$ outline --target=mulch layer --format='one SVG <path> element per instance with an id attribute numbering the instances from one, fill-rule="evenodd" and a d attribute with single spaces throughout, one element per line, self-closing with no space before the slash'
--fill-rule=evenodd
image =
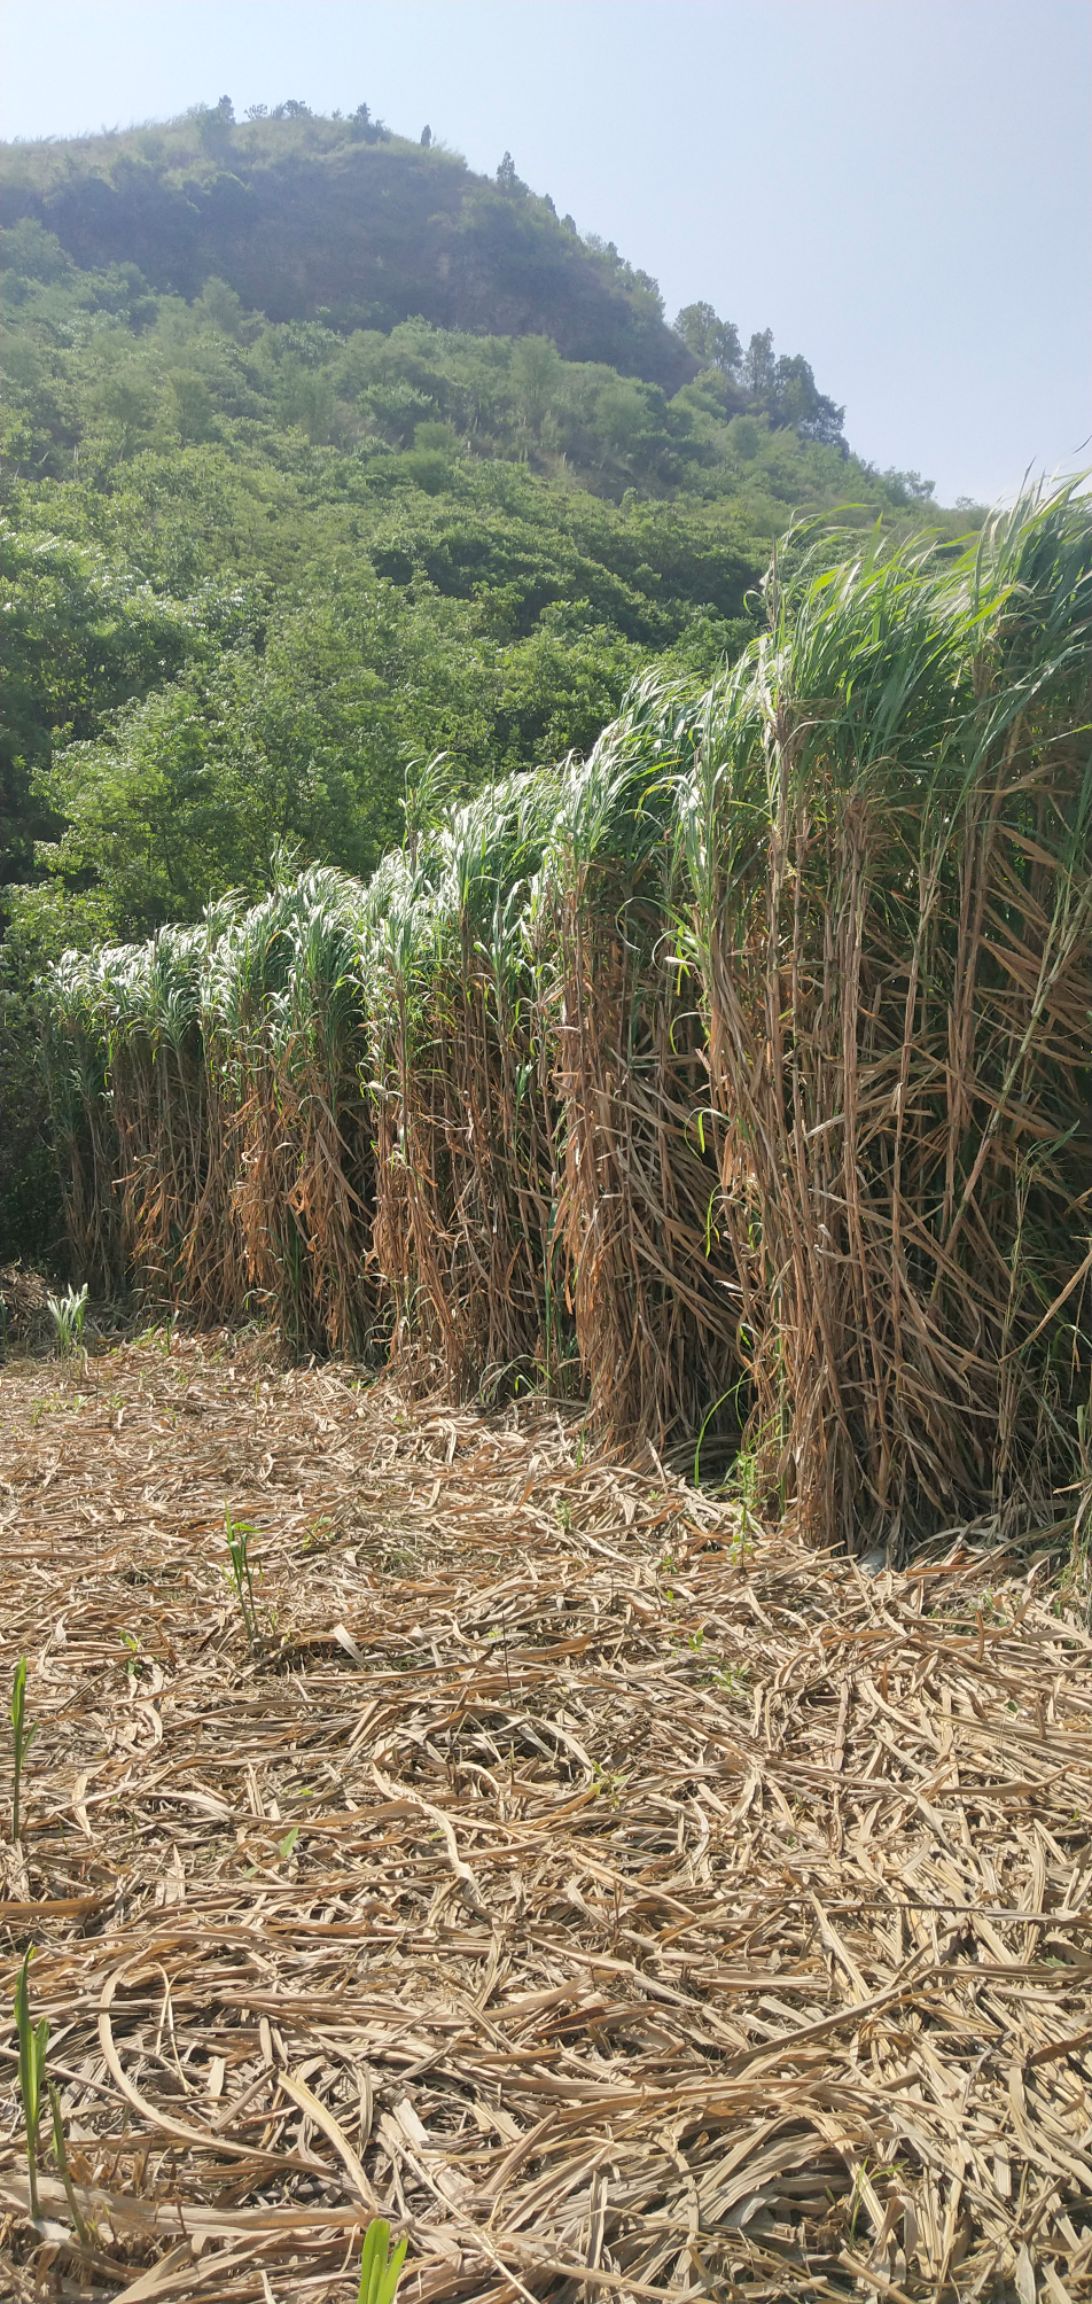
<path id="1" fill-rule="evenodd" d="M 656 1469 L 638 1473 L 596 1455 L 574 1419 L 538 1405 L 498 1418 L 415 1403 L 332 1367 L 283 1372 L 257 1337 L 188 1340 L 158 1332 L 78 1363 L 25 1362 L 0 1369 L 0 1667 L 4 1696 L 25 1653 L 31 1721 L 20 1843 L 10 1841 L 11 1750 L 6 1724 L 0 1784 L 0 2293 L 10 2297 L 351 2304 L 363 2227 L 379 2211 L 410 2235 L 404 2304 L 631 2299 L 1092 2299 L 1092 1638 L 1040 1567 L 955 1547 L 904 1575 L 821 1558 Z M 31 1944 L 31 2013 L 47 2017 L 83 2244 L 43 2132 L 40 2227 L 31 2225 L 10 2012 L 18 1963 Z M 224 1514 L 250 1527 L 258 1637 L 251 1640 L 229 1576 Z"/>

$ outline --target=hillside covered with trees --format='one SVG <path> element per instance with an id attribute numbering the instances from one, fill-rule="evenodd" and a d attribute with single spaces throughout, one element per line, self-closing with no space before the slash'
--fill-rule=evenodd
<path id="1" fill-rule="evenodd" d="M 0 151 L 0 551 L 5 643 L 0 678 L 0 889 L 6 933 L 0 964 L 8 1233 L 26 1236 L 40 1199 L 39 1123 L 24 1079 L 30 979 L 56 950 L 192 918 L 226 888 L 256 896 L 285 849 L 367 874 L 400 831 L 415 764 L 443 751 L 447 789 L 468 792 L 505 773 L 588 747 L 644 665 L 711 676 L 754 629 L 754 590 L 776 538 L 800 515 L 861 523 L 943 521 L 916 474 L 877 473 L 848 451 L 841 408 L 819 390 L 808 363 L 696 303 L 668 326 L 657 285 L 526 188 L 508 154 L 488 181 L 430 137 L 395 137 L 362 105 L 347 119 L 315 119 L 298 103 L 238 123 L 227 99 L 180 121 L 76 142 L 9 146 Z"/>

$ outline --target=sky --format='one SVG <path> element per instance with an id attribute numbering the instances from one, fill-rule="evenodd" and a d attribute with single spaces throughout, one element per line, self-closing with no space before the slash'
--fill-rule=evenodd
<path id="1" fill-rule="evenodd" d="M 508 148 L 522 177 L 660 281 L 670 318 L 683 303 L 706 298 L 744 334 L 770 325 L 778 351 L 808 356 L 820 387 L 845 405 L 850 444 L 877 465 L 913 469 L 935 482 L 941 501 L 1011 496 L 1025 474 L 1092 465 L 1092 0 L 294 0 L 0 0 L 0 137 L 60 136 L 172 115 L 229 93 L 237 109 L 299 97 L 318 112 L 368 104 L 398 132 L 416 136 L 423 125 L 489 173 Z"/>

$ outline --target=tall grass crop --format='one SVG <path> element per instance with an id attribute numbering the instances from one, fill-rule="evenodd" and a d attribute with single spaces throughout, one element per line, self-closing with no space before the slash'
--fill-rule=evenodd
<path id="1" fill-rule="evenodd" d="M 132 949 L 63 959 L 48 982 L 45 1041 L 75 1273 L 104 1288 L 122 1275 L 207 1319 L 237 1310 L 248 1291 L 294 1350 L 371 1355 L 382 1337 L 402 1374 L 462 1394 L 579 1378 L 597 1427 L 619 1443 L 683 1447 L 705 1476 L 742 1441 L 754 1489 L 792 1508 L 813 1539 L 906 1550 L 925 1532 L 989 1514 L 1007 1529 L 1059 1520 L 1088 1470 L 1080 1435 L 1092 1395 L 1092 648 L 1092 512 L 1078 490 L 1063 489 L 1002 514 L 966 547 L 792 536 L 766 580 L 766 630 L 708 691 L 647 675 L 586 760 L 511 780 L 456 806 L 430 771 L 406 841 L 365 888 L 326 868 L 282 869 L 267 899 Z"/>

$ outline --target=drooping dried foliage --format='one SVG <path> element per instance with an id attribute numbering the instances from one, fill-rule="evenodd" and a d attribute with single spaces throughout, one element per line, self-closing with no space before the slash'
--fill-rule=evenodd
<path id="1" fill-rule="evenodd" d="M 224 1319 L 240 1309 L 237 1292 L 223 1287 L 220 1270 L 232 1242 L 222 1195 L 217 1192 L 217 1095 L 201 1011 L 215 946 L 227 927 L 231 906 L 216 906 L 195 929 L 163 929 L 145 946 L 107 948 L 92 956 L 67 955 L 52 975 L 45 1044 L 69 1233 L 76 1267 L 103 1293 L 111 1293 L 129 1276 L 152 1305 L 183 1308 L 202 1319 Z"/>
<path id="2" fill-rule="evenodd" d="M 691 948 L 705 985 L 713 1091 L 723 1117 L 724 1208 L 746 1307 L 759 1433 L 778 1481 L 817 1536 L 895 1542 L 987 1510 L 1035 1519 L 1079 1469 L 1079 1419 L 1089 1400 L 1092 1291 L 1089 1287 L 1092 961 L 1092 562 L 1086 506 L 1065 500 L 1012 514 L 956 566 L 933 554 L 886 553 L 773 590 L 771 628 L 737 672 L 717 739 L 701 752 L 681 808 L 696 903 Z"/>
<path id="3" fill-rule="evenodd" d="M 596 1424 L 617 1441 L 733 1445 L 740 1424 L 749 1460 L 813 1538 L 905 1549 L 924 1531 L 991 1512 L 1012 1525 L 1065 1516 L 1086 1479 L 1092 1359 L 1092 1027 L 1092 525 L 1086 500 L 1066 492 L 1006 514 L 970 546 L 813 553 L 795 537 L 769 579 L 767 632 L 707 696 L 647 680 L 587 760 L 483 794 L 386 862 L 366 892 L 331 872 L 284 876 L 265 903 L 210 935 L 60 967 L 52 983 L 48 1046 L 76 1267 L 106 1285 L 123 1256 L 143 1282 L 206 1314 L 251 1290 L 296 1350 L 368 1351 L 383 1322 L 400 1370 L 463 1395 L 562 1381 L 573 1345 Z M 176 1022 L 153 1021 L 166 968 L 178 1002 Z"/>
<path id="4" fill-rule="evenodd" d="M 368 893 L 362 949 L 370 1052 L 370 1091 L 374 1112 L 375 1208 L 372 1248 L 387 1317 L 390 1360 L 407 1383 L 438 1381 L 445 1363 L 447 1306 L 439 1276 L 437 1232 L 446 1219 L 442 1110 L 433 1109 L 439 1085 L 432 1059 L 429 1001 L 434 935 L 434 893 L 430 874 L 414 860 L 395 854 L 384 861 Z"/>
<path id="5" fill-rule="evenodd" d="M 571 1272 L 578 1348 L 594 1411 L 602 1425 L 624 1440 L 693 1438 L 719 1416 L 731 1425 L 739 1398 L 738 1299 L 731 1262 L 722 1254 L 716 1171 L 710 1155 L 704 1044 L 693 979 L 679 968 L 677 928 L 680 876 L 674 814 L 677 787 L 708 714 L 703 699 L 652 678 L 638 686 L 589 759 L 569 776 L 546 873 L 556 928 L 555 997 L 551 1019 L 554 1066 L 563 1118 L 559 1229 Z"/>
<path id="6" fill-rule="evenodd" d="M 280 883 L 221 940 L 213 956 L 209 982 L 209 1039 L 229 1144 L 230 1200 L 248 1286 L 257 1305 L 275 1320 L 291 1352 L 365 1353 L 375 1327 L 375 1293 L 367 1270 L 373 1200 L 370 1119 L 360 1077 L 365 1055 L 363 995 L 359 967 L 359 926 L 363 892 L 343 876 L 320 867 Z"/>
<path id="7" fill-rule="evenodd" d="M 68 951 L 49 973 L 44 1004 L 43 1052 L 62 1205 L 72 1261 L 77 1274 L 96 1292 L 108 1297 L 124 1284 L 127 1264 L 122 1244 L 117 1197 L 120 1156 L 110 1085 L 109 1043 L 103 987 L 109 979 L 112 951 L 105 949 L 91 956 Z"/>
<path id="8" fill-rule="evenodd" d="M 512 778 L 450 814 L 419 855 L 389 859 L 372 888 L 365 936 L 376 1113 L 376 1260 L 389 1292 L 393 1322 L 391 1351 L 404 1377 L 426 1384 L 440 1375 L 456 1396 L 509 1393 L 543 1376 L 556 1388 L 566 1374 L 566 1321 L 555 1274 L 553 1102 L 539 1023 L 538 972 L 533 930 L 534 880 L 557 808 L 558 777 L 547 773 Z"/>
<path id="9" fill-rule="evenodd" d="M 544 775 L 513 778 L 456 813 L 439 842 L 431 996 L 433 1093 L 443 1116 L 443 1146 L 434 1163 L 447 1177 L 447 1223 L 436 1226 L 437 1263 L 449 1380 L 460 1393 L 511 1390 L 541 1374 L 558 1384 L 566 1366 L 566 1325 L 555 1273 L 554 1106 L 540 1026 L 533 886 L 559 803 L 559 779 Z"/>
<path id="10" fill-rule="evenodd" d="M 217 1284 L 215 1250 L 206 1263 L 203 1252 L 218 1236 L 205 1217 L 220 1214 L 214 1187 L 210 1206 L 208 1196 L 211 1143 L 209 1104 L 211 1087 L 200 1026 L 200 999 L 210 948 L 221 922 L 213 914 L 197 930 L 163 930 L 113 975 L 114 1007 L 111 1019 L 111 1097 L 118 1137 L 121 1231 L 128 1266 L 142 1294 L 156 1306 L 179 1304 L 206 1320 L 223 1316 L 223 1292 Z"/>

